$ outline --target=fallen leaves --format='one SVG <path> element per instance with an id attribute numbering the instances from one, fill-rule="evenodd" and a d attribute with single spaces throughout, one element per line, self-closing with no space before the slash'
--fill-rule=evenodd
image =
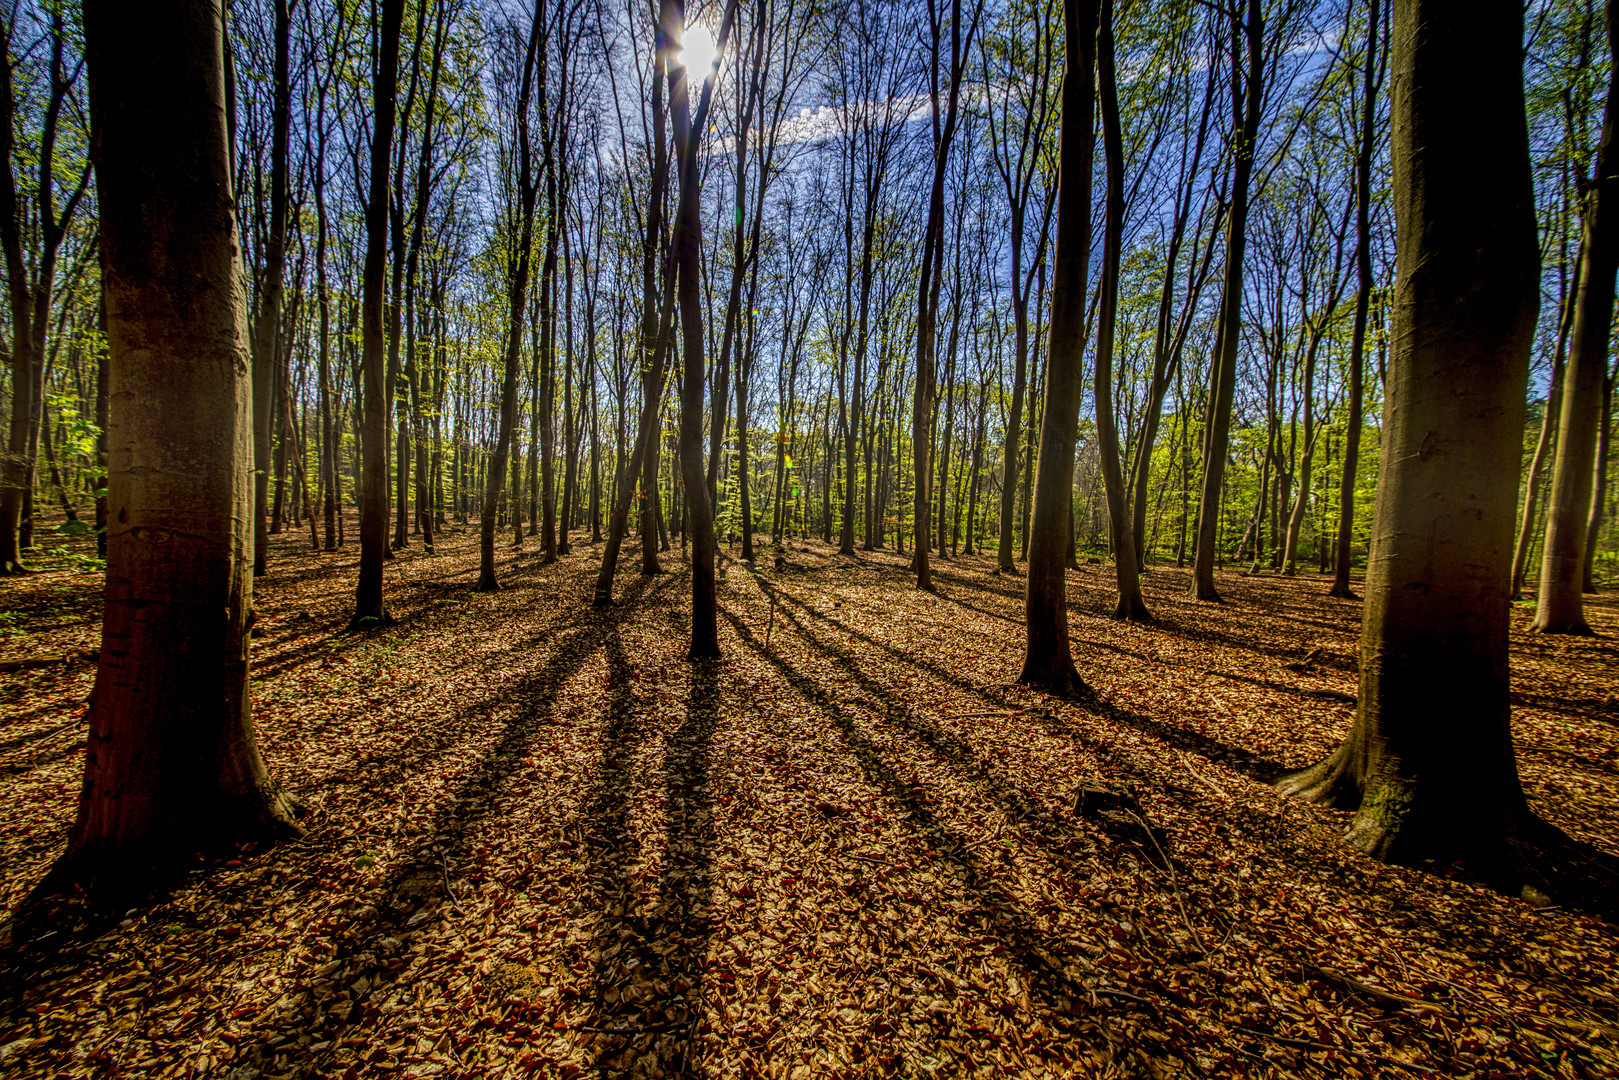
<path id="1" fill-rule="evenodd" d="M 622 575 L 618 609 L 585 606 L 599 548 L 583 543 L 556 566 L 504 566 L 501 593 L 470 593 L 473 537 L 450 530 L 432 559 L 404 552 L 388 571 L 394 629 L 344 635 L 354 559 L 284 548 L 257 589 L 263 636 L 254 642 L 255 720 L 271 770 L 308 806 L 305 840 L 206 868 L 159 905 L 8 954 L 0 1070 L 20 1075 L 287 1076 L 880 1075 L 1599 1075 L 1619 1070 L 1613 928 L 1579 912 L 1531 908 L 1460 880 L 1372 863 L 1338 844 L 1344 815 L 1280 798 L 1263 780 L 1331 750 L 1351 720 L 1359 605 L 1327 598 L 1316 578 L 1226 577 L 1224 606 L 1183 600 L 1184 575 L 1158 568 L 1146 580 L 1156 626 L 1114 624 L 1105 566 L 1071 574 L 1076 661 L 1097 699 L 1062 703 L 1010 685 L 1022 644 L 1020 585 L 973 558 L 936 563 L 937 597 L 913 590 L 903 557 L 874 552 L 854 561 L 796 542 L 778 572 L 721 564 L 722 661 L 685 661 L 686 577 Z M 1606 638 L 1554 643 L 1515 634 L 1515 726 L 1524 781 L 1538 812 L 1573 834 L 1612 851 L 1619 833 L 1619 734 L 1604 703 L 1619 694 L 1619 654 Z M 74 808 L 91 663 L 0 671 L 3 897 L 12 908 L 59 851 Z M 0 583 L 0 602 L 34 620 L 25 655 L 68 655 L 93 646 L 97 583 L 88 575 L 48 574 Z M 1619 626 L 1606 597 L 1590 604 L 1599 626 Z"/>

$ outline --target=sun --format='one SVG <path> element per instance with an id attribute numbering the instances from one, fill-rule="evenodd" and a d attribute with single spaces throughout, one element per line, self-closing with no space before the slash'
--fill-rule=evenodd
<path id="1" fill-rule="evenodd" d="M 706 27 L 700 24 L 693 24 L 685 27 L 681 49 L 677 57 L 677 62 L 689 70 L 694 70 L 705 76 L 717 63 L 719 58 L 717 46 L 712 32 Z"/>

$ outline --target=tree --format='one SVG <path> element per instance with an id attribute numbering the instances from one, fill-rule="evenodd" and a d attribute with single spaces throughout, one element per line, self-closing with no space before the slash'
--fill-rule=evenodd
<path id="1" fill-rule="evenodd" d="M 516 136 L 508 151 L 514 160 L 507 161 L 517 197 L 514 206 L 508 206 L 506 283 L 508 305 L 504 346 L 504 372 L 501 386 L 498 429 L 488 474 L 480 526 L 480 575 L 476 591 L 496 591 L 499 587 L 494 571 L 495 538 L 502 491 L 517 423 L 518 376 L 521 366 L 521 345 L 531 266 L 534 217 L 540 179 L 535 176 L 530 133 L 530 105 L 535 88 L 536 66 L 545 46 L 543 5 L 535 2 L 518 73 L 519 89 L 512 112 Z M 520 520 L 513 523 L 520 530 Z"/>
<path id="2" fill-rule="evenodd" d="M 1038 270 L 1043 267 L 1054 205 L 1050 198 L 1042 200 L 1033 256 L 1025 262 L 1026 228 L 1031 204 L 1038 192 L 1035 180 L 1048 168 L 1047 151 L 1050 125 L 1057 119 L 1059 103 L 1052 87 L 1056 34 L 1052 25 L 1051 0 L 1030 0 L 1026 17 L 1013 19 L 1001 38 L 981 38 L 981 67 L 984 73 L 991 160 L 1002 183 L 1010 215 L 1010 254 L 1009 271 L 1015 331 L 1015 369 L 1010 410 L 1004 441 L 997 563 L 999 572 L 1013 572 L 1013 533 L 1014 505 L 1029 356 L 1029 306 Z M 1003 61 L 1007 70 L 991 69 L 991 56 Z M 1032 42 L 1022 36 L 1026 27 L 1032 32 Z M 1007 89 L 994 86 L 997 77 Z"/>
<path id="3" fill-rule="evenodd" d="M 1619 23 L 1619 2 L 1612 0 L 1605 6 L 1610 52 L 1610 80 L 1602 136 L 1596 159 L 1596 176 L 1581 181 L 1586 197 L 1571 346 L 1564 381 L 1535 626 L 1542 633 L 1590 634 L 1591 630 L 1583 615 L 1583 590 L 1599 428 L 1603 415 L 1603 398 L 1619 253 L 1619 214 L 1606 205 L 1619 197 L 1609 193 L 1619 178 Z"/>
<path id="4" fill-rule="evenodd" d="M 1192 593 L 1198 600 L 1221 600 L 1213 580 L 1222 492 L 1229 448 L 1232 405 L 1236 385 L 1243 300 L 1243 269 L 1252 173 L 1262 107 L 1264 20 L 1261 0 L 1248 0 L 1244 20 L 1235 7 L 1231 8 L 1233 140 L 1231 201 L 1227 217 L 1226 258 L 1214 361 L 1206 414 L 1207 420 Z"/>
<path id="5" fill-rule="evenodd" d="M 1358 711 L 1349 737 L 1329 759 L 1278 782 L 1282 791 L 1357 811 L 1345 839 L 1358 849 L 1387 861 L 1465 855 L 1488 858 L 1517 833 L 1528 816 L 1512 750 L 1507 649 L 1512 543 L 1529 357 L 1537 315 L 1539 262 L 1521 71 L 1522 15 L 1517 5 L 1479 6 L 1457 0 L 1395 0 L 1392 25 L 1393 147 L 1398 272 L 1393 295 L 1397 332 L 1388 378 L 1374 538 L 1367 574 Z"/>
<path id="6" fill-rule="evenodd" d="M 1113 399 L 1113 358 L 1125 209 L 1123 143 L 1115 66 L 1115 44 L 1113 28 L 1113 0 L 1101 0 L 1100 31 L 1097 44 L 1098 80 L 1106 172 L 1103 257 L 1098 308 L 1094 392 L 1098 448 L 1104 480 L 1119 596 L 1113 619 L 1144 622 L 1152 620 L 1140 590 L 1140 571 L 1133 519 L 1128 510 Z"/>
<path id="7" fill-rule="evenodd" d="M 941 127 L 939 78 L 939 58 L 943 13 L 930 2 L 929 11 L 932 52 L 929 68 L 931 114 L 933 125 L 933 166 L 926 228 L 924 233 L 916 333 L 916 380 L 913 402 L 912 431 L 914 482 L 914 562 L 919 590 L 934 591 L 929 564 L 931 494 L 930 489 L 931 426 L 935 411 L 936 335 L 940 287 L 943 279 L 945 188 L 949 154 L 957 124 L 962 79 L 983 5 L 975 6 L 964 36 L 960 0 L 952 0 L 950 12 L 950 43 L 948 96 Z"/>
<path id="8" fill-rule="evenodd" d="M 388 555 L 388 443 L 391 396 L 387 383 L 387 337 L 384 325 L 384 288 L 387 269 L 391 146 L 394 132 L 400 45 L 404 0 L 380 0 L 378 54 L 374 77 L 373 105 L 375 113 L 370 142 L 369 198 L 365 210 L 366 243 L 361 297 L 362 475 L 360 498 L 360 565 L 352 627 L 391 623 L 382 595 L 383 564 Z"/>
<path id="9" fill-rule="evenodd" d="M 1382 79 L 1382 65 L 1379 60 L 1378 26 L 1386 0 L 1369 0 L 1367 41 L 1364 53 L 1361 126 L 1357 135 L 1355 192 L 1356 202 L 1356 253 L 1357 293 L 1349 363 L 1350 382 L 1347 425 L 1341 479 L 1334 582 L 1328 595 L 1351 600 L 1350 573 L 1355 495 L 1364 404 L 1365 345 L 1374 280 L 1372 263 L 1370 218 L 1372 198 L 1371 164 L 1377 136 L 1376 101 Z"/>
<path id="10" fill-rule="evenodd" d="M 281 328 L 286 258 L 288 203 L 288 148 L 291 110 L 289 77 L 291 24 L 289 0 L 274 0 L 274 44 L 273 103 L 269 227 L 264 246 L 265 262 L 259 293 L 259 307 L 252 335 L 252 377 L 255 475 L 253 572 L 259 576 L 267 571 L 269 505 L 268 500 L 271 435 L 278 368 L 282 354 Z"/>
<path id="11" fill-rule="evenodd" d="M 671 247 L 678 277 L 677 292 L 684 364 L 680 418 L 680 468 L 692 539 L 691 556 L 693 600 L 690 653 L 693 660 L 719 656 L 715 562 L 717 544 L 702 455 L 702 426 L 704 374 L 703 323 L 700 289 L 701 255 L 700 181 L 697 158 L 701 134 L 705 130 L 715 75 L 734 20 L 737 0 L 729 0 L 717 42 L 714 65 L 704 76 L 699 104 L 694 117 L 690 105 L 688 72 L 683 62 L 668 66 L 668 90 L 678 178 L 677 204 Z M 679 53 L 685 24 L 683 0 L 661 0 L 659 32 L 674 55 Z"/>
<path id="12" fill-rule="evenodd" d="M 223 27 L 215 0 L 183 0 L 150 8 L 109 0 L 88 0 L 84 9 L 110 339 L 109 526 L 103 641 L 90 712 L 85 777 L 62 872 L 105 889 L 134 892 L 202 848 L 293 834 L 293 805 L 269 777 L 253 739 L 248 696 L 248 626 L 252 592 L 252 425 L 246 302 L 237 254 L 224 100 Z"/>
<path id="13" fill-rule="evenodd" d="M 0 251 L 4 257 L 11 320 L 12 414 L 4 462 L 0 466 L 0 574 L 25 571 L 21 551 L 29 546 L 32 528 L 29 511 L 34 478 L 32 447 L 43 399 L 42 372 L 54 281 L 60 250 L 89 183 L 90 160 L 73 170 L 58 155 L 63 133 L 63 116 L 78 80 L 79 65 L 68 66 L 65 15 L 60 5 L 50 8 L 48 38 L 50 57 L 44 77 L 47 83 L 37 145 L 26 148 L 37 171 L 32 186 L 20 188 L 14 173 L 15 131 L 19 98 L 11 55 L 15 44 L 17 5 L 0 14 L 0 44 L 9 60 L 0 66 Z"/>
<path id="14" fill-rule="evenodd" d="M 1097 0 L 1064 0 L 1066 71 L 1061 89 L 1061 134 L 1056 241 L 1053 256 L 1053 299 L 1047 358 L 1046 394 L 1036 471 L 1026 584 L 1026 645 L 1024 663 L 1017 680 L 1057 693 L 1069 693 L 1084 687 L 1073 664 L 1069 641 L 1066 596 L 1066 558 L 1072 507 L 1072 480 L 1079 408 L 1084 378 L 1085 301 L 1091 238 L 1091 195 L 1094 124 Z"/>

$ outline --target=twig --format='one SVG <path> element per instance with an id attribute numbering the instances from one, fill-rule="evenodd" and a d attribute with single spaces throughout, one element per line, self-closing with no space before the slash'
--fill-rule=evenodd
<path id="1" fill-rule="evenodd" d="M 674 1030 L 684 1027 L 690 1027 L 694 1025 L 695 1019 L 668 1023 L 615 1027 L 604 1027 L 583 1025 L 573 1030 L 600 1034 L 623 1035 L 634 1035 Z"/>
<path id="2" fill-rule="evenodd" d="M 1399 1059 L 1383 1055 L 1287 1037 L 1234 1025 L 1232 1030 L 1266 1039 L 1291 1048 L 1323 1052 L 1337 1053 L 1393 1066 L 1421 1074 L 1438 1075 L 1438 1070 L 1406 1062 Z"/>
<path id="3" fill-rule="evenodd" d="M 441 867 L 442 879 L 447 896 L 452 907 L 461 917 L 466 918 L 467 914 L 458 903 L 449 878 L 447 862 L 441 850 L 438 854 Z"/>
<path id="4" fill-rule="evenodd" d="M 1610 1037 L 1619 1035 L 1619 1029 L 1598 1021 L 1583 1021 L 1552 1016 L 1531 1012 L 1507 1013 L 1476 992 L 1443 978 L 1439 978 L 1439 982 L 1455 991 L 1466 995 L 1487 1011 L 1503 1017 L 1516 1026 L 1519 1019 L 1529 1023 L 1540 1023 L 1567 1030 L 1589 1033 L 1595 1032 Z"/>
<path id="5" fill-rule="evenodd" d="M 1178 886 L 1178 879 L 1171 861 L 1158 842 L 1147 822 L 1138 814 L 1133 811 L 1128 811 L 1145 833 L 1162 859 L 1170 877 L 1174 897 L 1186 927 L 1194 942 L 1205 957 L 1211 952 L 1200 934 L 1192 924 L 1181 896 L 1181 891 Z"/>
<path id="6" fill-rule="evenodd" d="M 1106 997 L 1155 1008 L 1160 1008 L 1159 1004 L 1147 998 L 1122 991 L 1099 987 L 1097 988 L 1087 988 L 1090 993 L 1096 996 Z"/>
<path id="7" fill-rule="evenodd" d="M 1339 972 L 1311 964 L 1305 964 L 1305 972 L 1340 989 L 1359 994 L 1402 1008 L 1414 1008 L 1438 1011 L 1444 1011 L 1441 1005 L 1421 999 L 1385 990 Z"/>

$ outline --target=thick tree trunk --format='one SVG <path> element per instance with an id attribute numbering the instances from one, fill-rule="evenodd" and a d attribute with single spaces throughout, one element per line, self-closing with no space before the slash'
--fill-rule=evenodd
<path id="1" fill-rule="evenodd" d="M 110 367 L 104 354 L 97 365 L 95 412 L 98 431 L 96 442 L 96 463 L 103 473 L 96 487 L 97 493 L 94 500 L 97 554 L 105 560 L 107 553 L 108 504 L 105 471 L 107 467 L 109 448 L 107 430 L 109 423 L 109 383 Z M 107 298 L 104 286 L 97 306 L 98 328 L 104 337 L 107 332 Z"/>
<path id="2" fill-rule="evenodd" d="M 1583 613 L 1583 587 L 1598 438 L 1619 256 L 1619 207 L 1609 206 L 1619 195 L 1619 107 L 1619 0 L 1609 0 L 1605 8 L 1610 50 L 1610 78 L 1602 138 L 1583 216 L 1581 270 L 1548 508 L 1548 518 L 1534 630 L 1544 633 L 1591 634 Z"/>
<path id="3" fill-rule="evenodd" d="M 1538 306 L 1539 263 L 1522 80 L 1522 13 L 1516 5 L 1481 8 L 1461 0 L 1395 0 L 1392 38 L 1394 202 L 1400 244 L 1393 300 L 1399 333 L 1389 371 L 1374 539 L 1367 577 L 1357 716 L 1347 741 L 1325 762 L 1279 781 L 1283 791 L 1357 810 L 1345 839 L 1360 850 L 1385 860 L 1472 857 L 1488 863 L 1516 835 L 1527 814 L 1514 760 L 1510 727 L 1508 644 L 1510 567 L 1528 367 Z"/>
<path id="4" fill-rule="evenodd" d="M 248 696 L 248 627 L 252 585 L 252 403 L 248 375 L 247 314 L 237 255 L 223 98 L 223 37 L 219 6 L 209 0 L 183 0 L 157 8 L 89 0 L 84 13 L 97 158 L 100 222 L 109 315 L 109 498 L 111 517 L 103 642 L 89 717 L 90 732 L 77 818 L 58 872 L 114 894 L 138 893 L 173 873 L 199 850 L 294 834 L 292 803 L 270 779 L 254 742 Z"/>
<path id="5" fill-rule="evenodd" d="M 1053 308 L 1047 357 L 1046 399 L 1041 425 L 1026 583 L 1026 651 L 1018 680 L 1063 695 L 1083 687 L 1074 665 L 1069 644 L 1065 559 L 1079 408 L 1084 379 L 1085 303 L 1091 232 L 1090 202 L 1095 135 L 1093 127 L 1097 0 L 1065 0 L 1067 74 L 1063 82 L 1057 238 L 1053 258 Z"/>

